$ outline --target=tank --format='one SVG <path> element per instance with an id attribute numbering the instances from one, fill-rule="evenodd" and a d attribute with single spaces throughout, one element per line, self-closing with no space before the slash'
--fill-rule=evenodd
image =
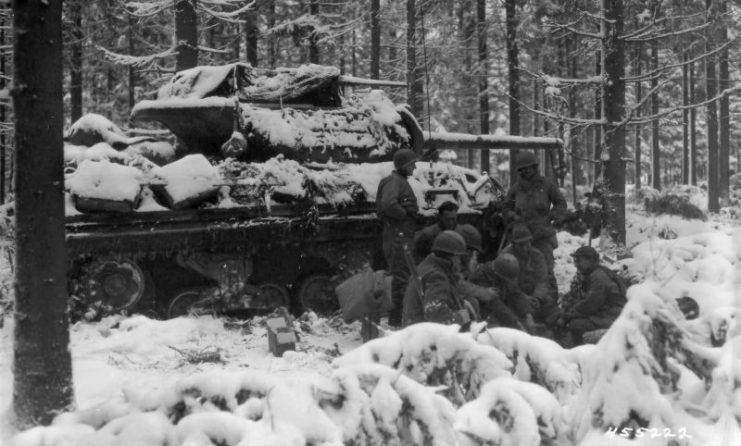
<path id="1" fill-rule="evenodd" d="M 485 235 L 485 249 L 497 250 L 498 215 L 504 190 L 494 176 L 435 160 L 433 149 L 446 146 L 483 148 L 558 147 L 561 141 L 553 139 L 500 139 L 467 135 L 454 137 L 425 135 L 406 105 L 395 105 L 379 87 L 383 82 L 343 77 L 336 68 L 312 65 L 290 69 L 258 70 L 244 63 L 213 67 L 198 67 L 178 73 L 160 91 L 156 100 L 139 102 L 132 112 L 132 123 L 159 122 L 173 134 L 174 144 L 163 142 L 161 131 L 131 137 L 98 116 L 87 116 L 70 128 L 65 148 L 67 201 L 66 237 L 70 261 L 69 280 L 74 315 L 90 318 L 113 312 L 144 312 L 164 318 L 190 313 L 217 313 L 234 310 L 272 310 L 282 306 L 296 313 L 309 309 L 326 315 L 339 308 L 333 289 L 346 278 L 365 268 L 385 268 L 380 246 L 381 225 L 375 214 L 375 195 L 379 181 L 393 170 L 391 158 L 396 150 L 409 147 L 421 156 L 411 183 L 421 208 L 420 226 L 433 222 L 437 206 L 448 199 L 460 204 L 459 222 L 475 224 Z M 357 92 L 342 94 L 352 84 Z"/>

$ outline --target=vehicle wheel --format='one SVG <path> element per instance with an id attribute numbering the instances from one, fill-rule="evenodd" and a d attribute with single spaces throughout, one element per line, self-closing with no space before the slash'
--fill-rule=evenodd
<path id="1" fill-rule="evenodd" d="M 100 302 L 114 311 L 118 311 L 131 308 L 146 294 L 152 291 L 151 280 L 135 261 L 127 258 L 116 259 L 112 258 L 97 259 L 86 267 L 81 283 L 82 289 L 81 293 L 87 303 Z"/>
<path id="2" fill-rule="evenodd" d="M 178 293 L 169 303 L 166 316 L 169 320 L 180 316 L 209 314 L 213 311 L 212 298 L 208 288 L 194 288 L 184 290 Z"/>
<path id="3" fill-rule="evenodd" d="M 330 315 L 340 307 L 334 290 L 335 286 L 328 275 L 322 274 L 315 274 L 307 277 L 302 280 L 298 289 L 298 297 L 304 310 L 310 310 L 315 312 L 320 315 L 326 316 Z"/>
<path id="4" fill-rule="evenodd" d="M 257 302 L 260 308 L 269 309 L 271 310 L 280 307 L 290 308 L 290 295 L 287 289 L 283 286 L 273 283 L 263 283 L 258 286 L 259 290 L 259 298 Z"/>

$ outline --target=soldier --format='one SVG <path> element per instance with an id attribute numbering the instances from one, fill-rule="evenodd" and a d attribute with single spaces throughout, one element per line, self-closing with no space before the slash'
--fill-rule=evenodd
<path id="1" fill-rule="evenodd" d="M 522 292 L 526 294 L 533 309 L 533 315 L 536 322 L 545 323 L 553 314 L 558 311 L 549 282 L 549 276 L 546 263 L 543 254 L 531 245 L 532 236 L 529 230 L 524 225 L 515 225 L 512 234 L 511 244 L 504 249 L 502 253 L 511 254 L 518 260 L 519 272 L 517 279 L 517 283 Z"/>
<path id="2" fill-rule="evenodd" d="M 520 272 L 518 259 L 509 253 L 502 253 L 494 260 L 479 266 L 470 278 L 471 282 L 482 287 L 493 288 L 496 298 L 481 303 L 481 316 L 491 324 L 516 328 L 533 333 L 535 329 L 533 310 L 527 295 L 520 290 L 517 281 Z"/>
<path id="3" fill-rule="evenodd" d="M 441 232 L 445 230 L 454 230 L 457 225 L 457 215 L 459 207 L 457 204 L 451 201 L 447 201 L 438 206 L 438 221 L 435 223 L 420 230 L 415 233 L 415 255 L 418 260 L 424 259 L 431 251 L 432 244 L 436 236 Z"/>
<path id="4" fill-rule="evenodd" d="M 619 315 L 626 301 L 625 293 L 626 289 L 625 285 L 617 274 L 599 263 L 599 254 L 593 247 L 581 246 L 572 255 L 578 272 L 573 281 L 569 292 L 564 298 L 564 307 L 562 311 L 556 318 L 556 325 L 572 339 L 565 340 L 565 344 L 582 344 L 582 334 L 591 331 L 608 328 Z"/>
<path id="5" fill-rule="evenodd" d="M 414 239 L 418 209 L 416 197 L 407 179 L 414 171 L 417 158 L 415 153 L 408 149 L 401 149 L 394 153 L 393 160 L 395 169 L 391 174 L 380 181 L 376 198 L 376 205 L 377 213 L 383 224 L 383 250 L 392 278 L 392 300 L 394 306 L 390 313 L 388 322 L 390 326 L 397 327 L 401 326 L 401 319 L 404 294 L 408 281 L 410 272 L 405 259 L 405 251 L 410 249 Z"/>
<path id="6" fill-rule="evenodd" d="M 532 152 L 522 152 L 517 159 L 517 169 L 520 177 L 507 193 L 504 204 L 505 214 L 508 221 L 524 224 L 530 231 L 533 237 L 532 245 L 543 253 L 548 271 L 550 284 L 552 292 L 557 291 L 557 284 L 553 271 L 554 263 L 553 250 L 558 247 L 556 231 L 552 223 L 559 223 L 563 218 L 567 209 L 567 204 L 558 187 L 548 179 L 538 174 L 538 161 Z"/>
<path id="7" fill-rule="evenodd" d="M 464 255 L 466 247 L 465 242 L 461 235 L 454 231 L 447 230 L 440 233 L 433 242 L 432 251 L 416 268 L 416 277 L 408 284 L 404 298 L 403 322 L 405 326 L 420 322 L 457 323 L 464 325 L 470 321 L 475 312 L 461 295 L 458 286 L 460 278 L 460 256 Z"/>

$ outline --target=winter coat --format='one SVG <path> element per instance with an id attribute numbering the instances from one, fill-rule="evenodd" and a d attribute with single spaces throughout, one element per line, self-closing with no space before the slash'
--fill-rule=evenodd
<path id="1" fill-rule="evenodd" d="M 590 274 L 583 276 L 578 273 L 572 284 L 570 292 L 565 298 L 564 314 L 566 319 L 587 318 L 601 327 L 608 326 L 617 318 L 626 302 L 625 293 L 625 286 L 616 273 L 599 264 Z"/>
<path id="2" fill-rule="evenodd" d="M 378 216 L 384 224 L 384 235 L 389 234 L 402 234 L 409 237 L 412 237 L 416 228 L 416 218 L 418 211 L 418 206 L 416 197 L 406 177 L 395 171 L 392 174 L 382 179 L 379 184 L 376 199 L 376 208 Z"/>
<path id="3" fill-rule="evenodd" d="M 513 210 L 519 218 L 519 222 L 527 226 L 533 236 L 534 243 L 539 240 L 552 237 L 555 249 L 558 243 L 555 239 L 556 229 L 550 224 L 551 220 L 560 220 L 564 217 L 567 210 L 567 203 L 556 184 L 543 176 L 537 176 L 532 180 L 526 180 L 520 177 L 507 193 L 503 205 L 505 210 Z"/>
<path id="4" fill-rule="evenodd" d="M 494 273 L 493 261 L 480 265 L 471 275 L 469 280 L 473 283 L 482 287 L 492 288 L 495 292 L 495 298 L 488 302 L 482 303 L 481 310 L 483 318 L 494 318 L 503 325 L 511 327 L 517 327 L 520 320 L 524 318 L 527 314 L 532 314 L 533 310 L 527 296 L 522 291 L 514 280 L 509 281 L 501 277 Z"/>
<path id="5" fill-rule="evenodd" d="M 508 253 L 513 255 L 517 258 L 519 266 L 519 274 L 517 280 L 520 289 L 526 294 L 539 299 L 549 295 L 549 277 L 545 259 L 542 253 L 537 249 L 531 246 L 525 256 L 521 256 L 516 253 L 511 244 L 502 250 L 502 253 Z"/>
<path id="6" fill-rule="evenodd" d="M 456 312 L 465 308 L 459 292 L 458 285 L 459 277 L 453 270 L 453 264 L 451 260 L 440 257 L 434 254 L 430 254 L 415 268 L 422 287 L 420 292 L 416 280 L 411 280 L 407 286 L 404 298 L 403 313 L 402 319 L 405 326 L 420 322 L 434 322 L 448 324 L 456 322 Z"/>

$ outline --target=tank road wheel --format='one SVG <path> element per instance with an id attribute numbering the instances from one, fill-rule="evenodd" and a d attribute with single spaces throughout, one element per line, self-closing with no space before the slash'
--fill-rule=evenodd
<path id="1" fill-rule="evenodd" d="M 193 288 L 179 291 L 170 302 L 167 309 L 167 319 L 172 319 L 181 316 L 210 314 L 214 309 L 214 300 L 210 288 Z"/>
<path id="2" fill-rule="evenodd" d="M 259 292 L 258 298 L 255 302 L 255 308 L 266 309 L 271 310 L 280 307 L 285 307 L 286 309 L 290 309 L 290 295 L 287 289 L 283 286 L 273 283 L 262 283 L 258 286 Z"/>
<path id="3" fill-rule="evenodd" d="M 145 293 L 151 291 L 151 282 L 147 275 L 133 260 L 126 258 L 117 259 L 113 258 L 105 258 L 96 260 L 85 268 L 84 277 L 82 281 L 84 300 L 89 304 L 100 302 L 114 311 L 118 311 L 131 308 L 139 301 Z"/>
<path id="4" fill-rule="evenodd" d="M 324 274 L 315 274 L 307 277 L 302 280 L 298 289 L 298 297 L 304 310 L 311 310 L 320 315 L 329 316 L 340 307 L 334 290 L 335 286 L 328 275 Z"/>

